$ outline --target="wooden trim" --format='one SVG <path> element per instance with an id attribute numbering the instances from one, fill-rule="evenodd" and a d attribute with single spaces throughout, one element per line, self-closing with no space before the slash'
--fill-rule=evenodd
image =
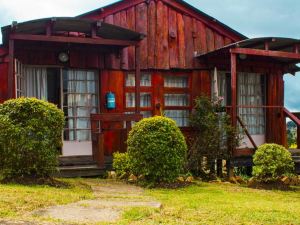
<path id="1" fill-rule="evenodd" d="M 296 59 L 300 60 L 300 54 L 296 53 L 287 52 L 279 51 L 261 50 L 257 49 L 243 48 L 232 48 L 231 50 L 230 48 L 230 53 L 238 54 L 242 54 L 259 56 L 272 57 L 285 58 L 292 59 Z"/>
<path id="2" fill-rule="evenodd" d="M 104 122 L 115 122 L 132 121 L 138 121 L 142 119 L 144 117 L 140 114 L 132 114 L 114 113 L 105 113 L 101 114 L 91 114 L 91 121 L 93 122 L 97 121 Z"/>
<path id="3" fill-rule="evenodd" d="M 85 44 L 98 45 L 119 46 L 124 47 L 137 45 L 140 41 L 131 41 L 119 40 L 95 38 L 89 38 L 75 37 L 55 36 L 38 35 L 22 34 L 11 34 L 10 36 L 10 40 L 15 40 L 36 41 L 49 42 L 70 43 Z"/>
<path id="4" fill-rule="evenodd" d="M 249 139 L 254 148 L 257 149 L 257 146 L 252 137 L 248 131 L 245 125 L 239 116 L 237 116 L 237 121 L 239 122 L 245 133 Z"/>
<path id="5" fill-rule="evenodd" d="M 137 45 L 135 49 L 136 51 L 135 55 L 136 59 L 135 61 L 136 61 L 135 81 L 135 103 L 136 113 L 138 114 L 140 111 L 140 94 L 141 90 L 140 85 L 141 77 L 140 58 L 141 54 L 140 49 L 140 45 Z M 126 81 L 125 82 L 126 84 Z"/>

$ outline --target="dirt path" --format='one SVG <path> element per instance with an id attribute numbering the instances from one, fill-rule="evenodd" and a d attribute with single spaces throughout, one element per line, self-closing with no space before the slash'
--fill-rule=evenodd
<path id="1" fill-rule="evenodd" d="M 157 202 L 145 195 L 143 189 L 132 185 L 128 185 L 120 182 L 107 180 L 97 180 L 91 181 L 92 180 L 86 182 L 91 186 L 95 196 L 95 200 L 85 200 L 70 204 L 51 207 L 34 212 L 33 214 L 37 216 L 60 220 L 64 224 L 82 223 L 86 224 L 90 224 L 102 222 L 114 222 L 120 219 L 124 210 L 133 207 L 145 207 L 160 208 L 161 204 Z"/>

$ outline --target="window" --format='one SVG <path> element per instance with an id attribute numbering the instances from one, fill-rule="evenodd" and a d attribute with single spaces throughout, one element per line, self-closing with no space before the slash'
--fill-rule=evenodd
<path id="1" fill-rule="evenodd" d="M 189 83 L 189 77 L 186 75 L 166 75 L 164 78 L 164 115 L 176 121 L 177 125 L 180 127 L 185 127 L 189 125 L 188 123 L 189 117 L 190 104 Z"/>
<path id="2" fill-rule="evenodd" d="M 142 71 L 141 76 L 140 84 L 141 88 L 140 97 L 140 103 L 141 113 L 144 117 L 151 117 L 152 115 L 153 108 L 152 101 L 152 75 L 149 73 L 143 73 Z M 127 75 L 126 73 L 125 86 L 125 113 L 133 113 L 135 106 L 135 88 L 134 90 L 135 84 L 135 73 L 128 73 Z"/>

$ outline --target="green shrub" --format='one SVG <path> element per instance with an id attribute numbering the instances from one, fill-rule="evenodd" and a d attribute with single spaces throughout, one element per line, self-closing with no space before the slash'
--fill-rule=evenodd
<path id="1" fill-rule="evenodd" d="M 62 132 L 64 124 L 64 113 L 53 104 L 33 98 L 19 98 L 10 100 L 9 100 L 0 105 L 0 171 L 2 178 L 11 179 L 9 178 L 32 177 L 46 177 L 53 173 L 56 169 L 57 163 L 58 150 L 62 145 Z"/>
<path id="2" fill-rule="evenodd" d="M 128 155 L 127 151 L 126 153 L 121 153 L 117 152 L 113 154 L 113 168 L 116 172 L 117 176 L 125 176 L 123 175 L 131 173 L 131 164 Z"/>
<path id="3" fill-rule="evenodd" d="M 132 166 L 133 173 L 136 175 L 143 175 L 146 181 L 151 183 L 168 182 L 173 182 L 182 171 L 185 162 L 187 147 L 184 136 L 176 125 L 175 121 L 161 116 L 155 116 L 157 117 L 147 118 L 142 120 L 136 124 L 130 132 L 127 142 L 128 146 L 128 153 Z"/>
<path id="4" fill-rule="evenodd" d="M 292 160 L 290 152 L 282 146 L 275 144 L 264 144 L 259 147 L 254 155 L 253 160 L 254 164 L 253 171 L 253 176 L 259 180 L 268 181 L 275 180 L 284 175 L 288 175 L 294 172 L 294 164 Z"/>

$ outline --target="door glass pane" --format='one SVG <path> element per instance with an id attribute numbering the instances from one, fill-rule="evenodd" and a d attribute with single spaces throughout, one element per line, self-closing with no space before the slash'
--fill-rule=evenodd
<path id="1" fill-rule="evenodd" d="M 64 111 L 67 118 L 69 129 L 65 130 L 64 139 L 70 141 L 74 140 L 79 141 L 91 141 L 90 120 L 90 113 L 97 113 L 98 103 L 98 90 L 97 86 L 98 80 L 96 75 L 94 71 L 74 70 L 64 70 L 63 73 L 64 87 L 63 91 L 64 97 Z M 69 130 L 71 128 L 74 130 Z"/>

